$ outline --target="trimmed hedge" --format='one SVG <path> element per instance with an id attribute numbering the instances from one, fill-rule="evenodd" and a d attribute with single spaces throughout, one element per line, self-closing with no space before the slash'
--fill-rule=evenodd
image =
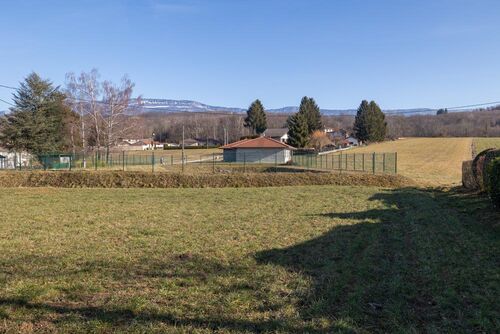
<path id="1" fill-rule="evenodd" d="M 402 176 L 392 175 L 352 174 L 314 173 L 307 172 L 301 173 L 261 173 L 209 174 L 189 174 L 107 171 L 28 171 L 24 172 L 0 172 L 0 187 L 56 187 L 75 188 L 84 187 L 115 188 L 198 188 L 209 187 L 213 188 L 226 187 L 259 187 L 282 186 L 315 185 L 340 185 L 363 186 L 398 187 L 415 185 L 412 181 Z"/>
<path id="2" fill-rule="evenodd" d="M 490 162 L 488 166 L 488 177 L 489 175 L 487 186 L 488 193 L 494 205 L 498 208 L 500 208 L 500 158 L 496 158 L 496 159 Z"/>
<path id="3" fill-rule="evenodd" d="M 464 188 L 471 190 L 475 190 L 479 188 L 478 184 L 472 170 L 473 160 L 468 160 L 470 161 L 464 161 L 462 164 L 462 184 Z"/>
<path id="4" fill-rule="evenodd" d="M 464 162 L 462 166 L 462 182 L 465 188 L 475 190 L 486 191 L 489 178 L 489 174 L 488 167 L 491 161 L 500 156 L 500 150 L 491 148 L 483 151 L 479 153 L 469 165 L 469 162 Z"/>

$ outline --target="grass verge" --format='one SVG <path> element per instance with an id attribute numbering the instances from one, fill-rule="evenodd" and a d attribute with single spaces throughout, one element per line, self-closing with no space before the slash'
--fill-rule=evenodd
<path id="1" fill-rule="evenodd" d="M 0 227 L 0 332 L 58 332 L 67 333 L 110 332 L 242 333 L 423 332 L 495 332 L 499 327 L 499 214 L 491 211 L 488 199 L 449 192 L 367 187 L 307 186 L 303 187 L 200 189 L 113 189 L 5 188 L 0 190 L 0 217 L 6 217 Z"/>

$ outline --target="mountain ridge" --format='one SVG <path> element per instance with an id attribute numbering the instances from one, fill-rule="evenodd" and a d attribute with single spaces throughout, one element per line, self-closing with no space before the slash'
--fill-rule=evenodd
<path id="1" fill-rule="evenodd" d="M 139 101 L 139 103 L 135 102 L 130 103 L 132 107 L 142 112 L 161 112 L 165 113 L 182 112 L 217 112 L 240 113 L 245 113 L 247 109 L 236 107 L 226 107 L 209 105 L 193 100 L 175 100 L 171 99 L 145 98 Z M 437 109 L 425 108 L 411 108 L 407 109 L 392 109 L 384 110 L 385 113 L 390 114 L 410 115 L 415 114 L 434 114 Z M 356 115 L 356 109 L 320 109 L 320 112 L 325 115 Z M 284 113 L 286 114 L 298 112 L 299 107 L 295 106 L 284 106 L 286 107 L 278 108 L 266 109 L 267 112 L 272 113 Z"/>

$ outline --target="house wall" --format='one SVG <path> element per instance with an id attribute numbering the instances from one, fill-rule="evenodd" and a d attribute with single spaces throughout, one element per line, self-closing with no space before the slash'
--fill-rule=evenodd
<path id="1" fill-rule="evenodd" d="M 246 149 L 238 148 L 236 149 L 225 149 L 223 152 L 223 157 L 225 162 L 252 163 L 268 163 L 273 164 L 275 163 L 282 164 L 286 163 L 291 160 L 291 151 L 288 149 L 275 148 L 271 149 Z"/>
<path id="2" fill-rule="evenodd" d="M 32 158 L 33 157 L 29 154 L 25 152 L 17 153 L 4 151 L 0 151 L 0 155 L 6 157 L 3 159 L 1 159 L 0 164 L 0 169 L 15 169 L 19 167 L 20 163 L 22 167 L 26 167 L 30 166 L 30 162 Z"/>

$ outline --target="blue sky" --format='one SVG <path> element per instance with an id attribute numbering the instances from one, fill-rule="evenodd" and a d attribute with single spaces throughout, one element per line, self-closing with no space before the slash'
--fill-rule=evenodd
<path id="1" fill-rule="evenodd" d="M 126 72 L 136 84 L 135 93 L 145 97 L 189 99 L 215 105 L 247 107 L 254 98 L 260 98 L 266 107 L 271 108 L 298 104 L 303 95 L 313 96 L 322 108 L 354 108 L 363 99 L 374 99 L 384 108 L 443 107 L 500 100 L 500 1 L 462 0 L 379 1 L 317 0 L 195 0 L 35 1 L 17 0 L 2 2 L 0 25 L 0 84 L 17 85 L 30 71 L 34 71 L 58 84 L 64 84 L 65 73 L 87 71 L 94 67 L 100 71 L 102 78 L 118 81 Z M 11 92 L 0 87 L 0 98 L 10 100 Z M 0 101 L 0 110 L 8 108 Z"/>

